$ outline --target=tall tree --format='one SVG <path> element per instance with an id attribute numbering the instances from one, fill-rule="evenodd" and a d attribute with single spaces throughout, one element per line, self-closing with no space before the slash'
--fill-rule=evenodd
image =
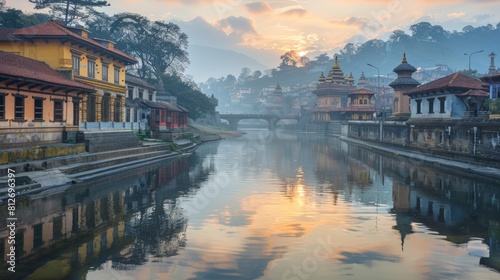
<path id="1" fill-rule="evenodd" d="M 117 46 L 121 49 L 135 56 L 139 61 L 137 72 L 141 78 L 154 78 L 160 80 L 165 73 L 183 72 L 189 62 L 187 49 L 188 43 L 188 37 L 176 24 L 159 21 L 151 21 L 141 15 L 128 13 L 114 15 L 110 29 L 111 39 L 117 42 Z"/>
<path id="2" fill-rule="evenodd" d="M 96 7 L 102 7 L 111 5 L 107 1 L 99 0 L 29 0 L 30 2 L 35 4 L 35 9 L 41 9 L 50 8 L 52 15 L 58 18 L 64 18 L 65 25 L 69 24 L 76 20 L 88 18 L 94 12 Z"/>

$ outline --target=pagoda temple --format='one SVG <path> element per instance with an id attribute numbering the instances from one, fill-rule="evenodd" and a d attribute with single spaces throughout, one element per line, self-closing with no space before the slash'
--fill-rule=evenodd
<path id="1" fill-rule="evenodd" d="M 349 93 L 354 91 L 357 89 L 354 85 L 354 79 L 351 74 L 348 78 L 345 77 L 343 72 L 340 67 L 337 56 L 336 55 L 334 64 L 325 78 L 323 72 L 320 77 L 317 89 L 312 92 L 317 96 L 317 104 L 315 108 L 311 109 L 312 116 L 312 120 L 318 122 L 328 122 L 332 120 L 343 120 L 347 119 L 345 113 L 347 108 L 349 107 L 348 102 Z"/>
<path id="2" fill-rule="evenodd" d="M 408 96 L 402 94 L 405 92 L 415 88 L 421 83 L 412 78 L 412 74 L 418 70 L 408 63 L 406 57 L 405 53 L 401 64 L 396 67 L 393 71 L 398 75 L 397 79 L 388 85 L 395 90 L 393 101 L 393 110 L 392 114 L 393 118 L 404 120 L 408 119 L 410 116 L 410 100 Z"/>

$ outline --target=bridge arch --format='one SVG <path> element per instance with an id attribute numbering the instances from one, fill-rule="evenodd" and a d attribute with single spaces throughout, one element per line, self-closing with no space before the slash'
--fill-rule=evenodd
<path id="1" fill-rule="evenodd" d="M 237 127 L 240 120 L 245 119 L 260 119 L 265 120 L 268 122 L 269 126 L 269 130 L 270 130 L 274 131 L 279 120 L 284 119 L 299 119 L 299 116 L 281 116 L 261 114 L 220 114 L 220 119 L 223 120 L 227 120 L 232 130 L 237 130 Z"/>

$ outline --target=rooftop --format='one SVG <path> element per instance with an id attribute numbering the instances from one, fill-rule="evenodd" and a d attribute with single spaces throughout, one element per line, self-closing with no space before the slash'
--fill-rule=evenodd
<path id="1" fill-rule="evenodd" d="M 414 89 L 408 91 L 403 94 L 408 95 L 420 93 L 430 91 L 441 90 L 449 88 L 473 89 L 482 90 L 487 88 L 487 86 L 489 85 L 479 80 L 465 75 L 458 72 L 428 83 L 420 86 Z"/>
<path id="2" fill-rule="evenodd" d="M 28 58 L 15 54 L 0 51 L 0 76 L 4 77 L 13 78 L 19 80 L 23 80 L 27 82 L 37 82 L 47 84 L 57 85 L 75 88 L 75 89 L 87 91 L 94 91 L 93 87 L 77 82 L 71 80 L 62 74 L 52 69 L 45 63 Z"/>
<path id="3" fill-rule="evenodd" d="M 119 50 L 105 46 L 94 40 L 84 37 L 73 32 L 61 24 L 54 21 L 52 21 L 45 23 L 24 28 L 14 29 L 0 28 L 0 41 L 12 41 L 13 38 L 18 41 L 22 38 L 29 39 L 38 39 L 36 38 L 45 39 L 67 38 L 79 43 L 89 47 L 95 48 L 99 50 L 118 57 L 123 60 L 125 60 L 127 64 L 132 64 L 137 63 L 137 60 L 129 55 Z"/>

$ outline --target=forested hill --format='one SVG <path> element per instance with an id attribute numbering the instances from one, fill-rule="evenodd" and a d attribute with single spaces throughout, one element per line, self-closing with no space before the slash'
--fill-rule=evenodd
<path id="1" fill-rule="evenodd" d="M 401 30 L 394 30 L 388 40 L 373 39 L 361 44 L 347 43 L 337 54 L 324 54 L 310 59 L 298 56 L 296 51 L 291 50 L 281 56 L 282 63 L 272 70 L 259 73 L 253 69 L 244 68 L 238 78 L 231 75 L 225 77 L 213 78 L 202 84 L 202 88 L 219 97 L 218 90 L 239 87 L 251 88 L 257 91 L 262 88 L 274 85 L 278 82 L 284 86 L 317 81 L 322 71 L 327 74 L 333 63 L 334 55 L 337 55 L 342 69 L 347 76 L 351 71 L 357 81 L 363 70 L 367 76 L 377 75 L 377 70 L 366 65 L 369 63 L 378 67 L 382 76 L 391 72 L 400 63 L 405 52 L 409 63 L 416 67 L 428 68 L 441 64 L 445 64 L 455 71 L 467 70 L 469 66 L 469 55 L 474 52 L 483 50 L 483 52 L 473 54 L 471 58 L 471 68 L 477 70 L 479 76 L 487 73 L 490 61 L 489 55 L 492 51 L 500 55 L 500 23 L 494 25 L 490 24 L 478 27 L 466 26 L 460 31 L 448 31 L 437 25 L 433 25 L 427 22 L 421 22 L 411 26 L 408 33 Z M 500 59 L 495 65 L 500 66 Z"/>

